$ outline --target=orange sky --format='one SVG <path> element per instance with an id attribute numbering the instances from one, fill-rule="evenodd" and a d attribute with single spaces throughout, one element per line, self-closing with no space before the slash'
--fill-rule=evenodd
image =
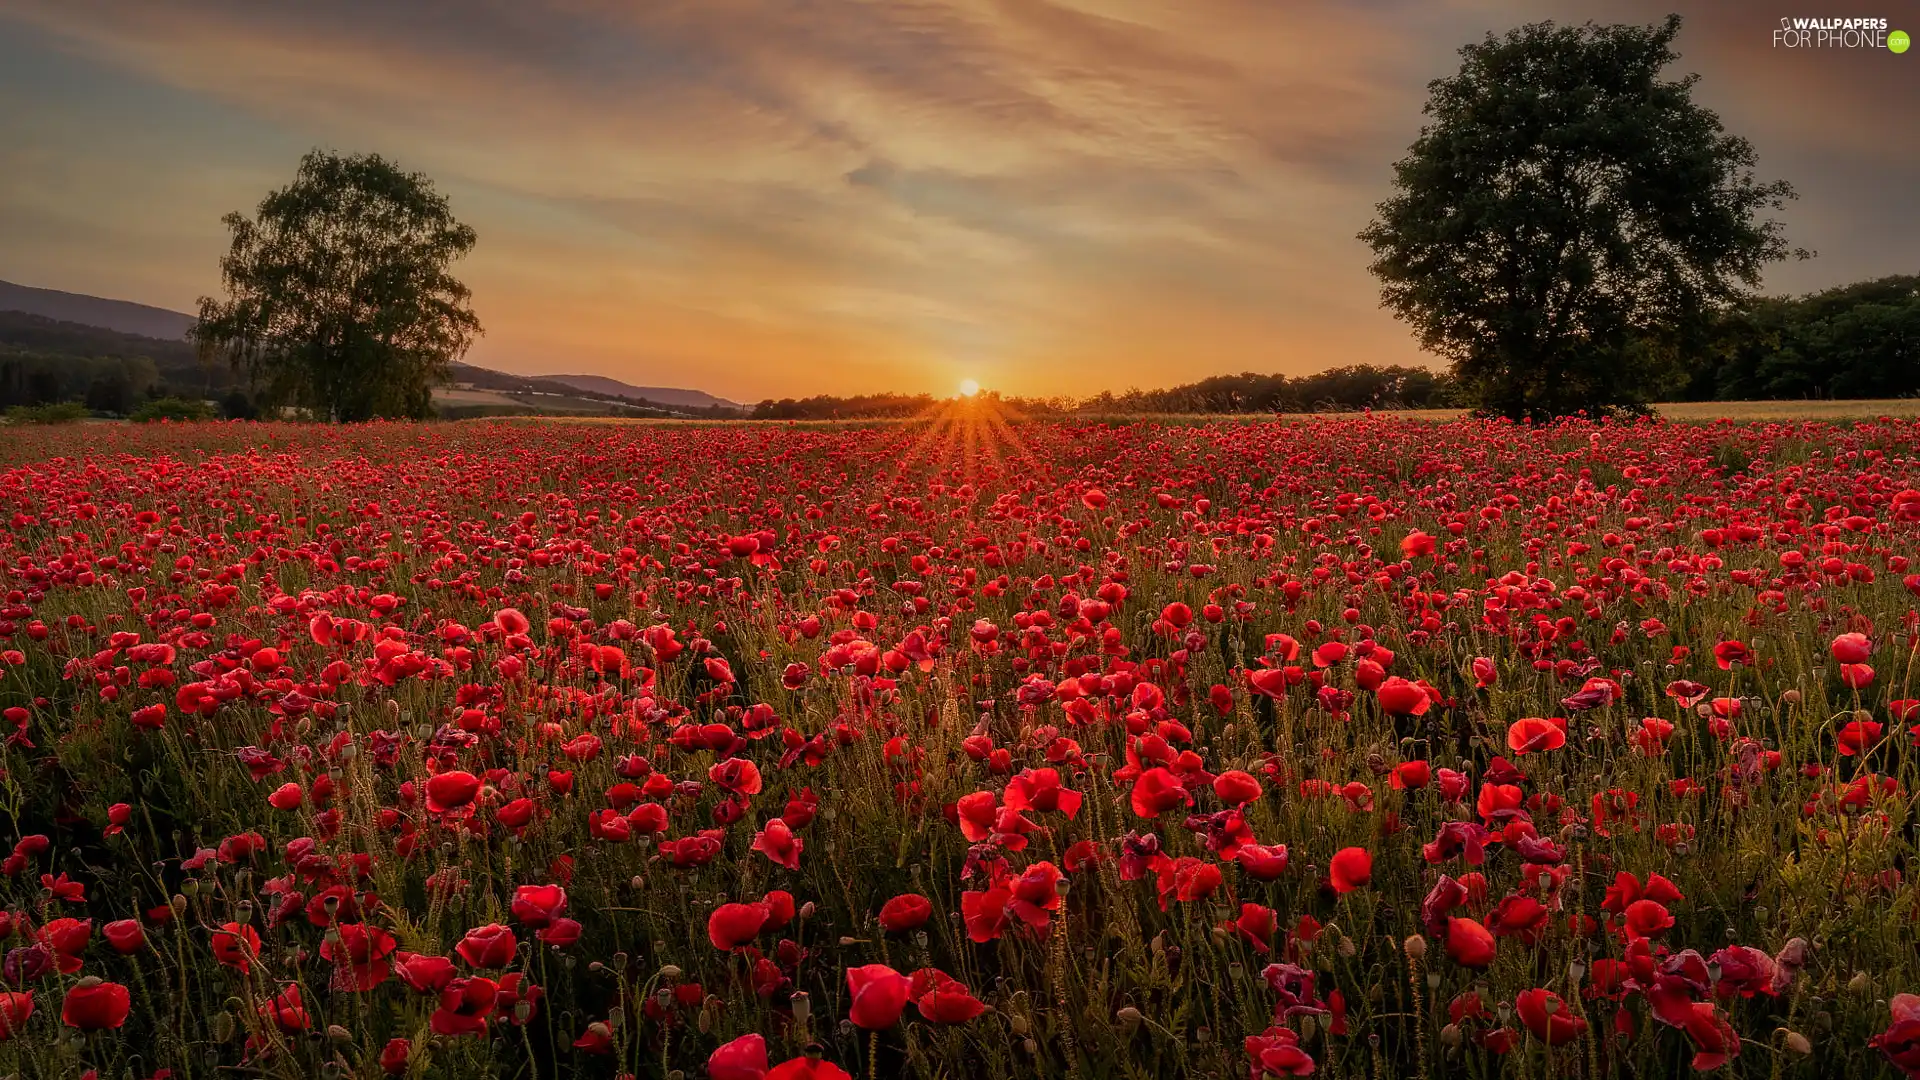
<path id="1" fill-rule="evenodd" d="M 234 0 L 0 0 L 0 279 L 188 309 L 216 284 L 224 211 L 252 208 L 313 145 L 384 154 L 434 177 L 481 239 L 462 272 L 488 333 L 468 359 L 519 373 L 588 372 L 736 398 L 891 390 L 951 393 L 963 377 L 1014 394 L 1076 394 L 1168 385 L 1227 370 L 1306 372 L 1341 363 L 1421 363 L 1406 330 L 1377 308 L 1359 232 L 1418 126 L 1426 81 L 1450 72 L 1458 45 L 1533 17 L 1656 19 L 1668 6 L 1641 3 L 1241 0 L 645 0 L 377 0 L 289 5 Z M 1791 238 L 1822 257 L 1782 269 L 1769 284 L 1796 291 L 1915 267 L 1920 156 L 1908 134 L 1920 99 L 1920 55 L 1780 55 L 1768 43 L 1779 12 L 1728 0 L 1683 5 L 1682 68 L 1703 73 L 1700 96 L 1760 148 L 1763 176 L 1791 179 L 1804 196 L 1787 215 Z M 1876 7 L 1920 33 L 1920 2 Z"/>

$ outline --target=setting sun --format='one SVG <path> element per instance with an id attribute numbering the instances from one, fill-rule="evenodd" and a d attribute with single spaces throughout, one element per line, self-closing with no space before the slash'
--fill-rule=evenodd
<path id="1" fill-rule="evenodd" d="M 971 397 L 977 395 L 981 389 L 979 382 L 973 378 L 962 379 L 959 385 L 959 392 L 962 397 Z"/>

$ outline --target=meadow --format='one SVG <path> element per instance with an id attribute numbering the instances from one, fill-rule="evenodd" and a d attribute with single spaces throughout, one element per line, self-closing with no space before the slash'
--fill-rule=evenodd
<path id="1" fill-rule="evenodd" d="M 615 423 L 88 425 L 0 430 L 0 839 L 0 1075 L 37 1077 L 1012 1078 L 1920 1076 L 1920 896 L 1911 880 L 1920 744 L 1920 454 L 1913 410 L 1874 407 L 1875 418 L 1518 425 L 1465 419 L 1014 421 L 983 408 L 872 425 Z"/>

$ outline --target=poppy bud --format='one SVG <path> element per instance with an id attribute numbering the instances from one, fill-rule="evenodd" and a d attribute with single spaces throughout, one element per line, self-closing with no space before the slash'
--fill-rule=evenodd
<path id="1" fill-rule="evenodd" d="M 1403 949 L 1410 962 L 1417 963 L 1423 959 L 1427 951 L 1428 944 L 1425 938 L 1419 935 L 1413 935 L 1406 938 L 1403 944 Z"/>
<path id="2" fill-rule="evenodd" d="M 1130 1006 L 1119 1009 L 1116 1013 L 1116 1019 L 1130 1028 L 1142 1022 L 1143 1016 L 1137 1008 Z"/>
<path id="3" fill-rule="evenodd" d="M 1783 1044 L 1789 1052 L 1803 1056 L 1812 1054 L 1812 1047 L 1810 1041 L 1803 1035 L 1783 1027 L 1776 1029 L 1775 1035 L 1783 1039 Z"/>

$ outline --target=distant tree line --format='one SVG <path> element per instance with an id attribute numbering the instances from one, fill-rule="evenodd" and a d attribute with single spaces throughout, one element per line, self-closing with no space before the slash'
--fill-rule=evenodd
<path id="1" fill-rule="evenodd" d="M 799 419 L 902 418 L 924 414 L 935 407 L 936 399 L 926 394 L 912 395 L 882 393 L 844 397 L 821 395 L 800 399 L 765 400 L 752 407 L 749 418 L 782 420 Z"/>
<path id="2" fill-rule="evenodd" d="M 231 418 L 250 418 L 257 414 L 255 403 L 225 366 L 202 363 L 190 342 L 149 338 L 20 312 L 0 311 L 0 409 L 74 402 L 99 414 L 135 416 L 153 401 L 217 401 L 221 415 Z"/>
<path id="3" fill-rule="evenodd" d="M 132 413 L 158 387 L 159 377 L 154 363 L 146 357 L 78 356 L 13 350 L 0 345 L 0 408 L 45 405 L 66 402 L 82 403 L 90 411 L 121 415 Z"/>
<path id="4" fill-rule="evenodd" d="M 1216 376 L 1162 390 L 1129 390 L 1121 394 L 1102 393 L 1077 404 L 1077 411 L 1132 413 L 1255 413 L 1349 411 L 1364 409 L 1436 408 L 1450 404 L 1451 381 L 1446 374 L 1422 368 L 1401 366 L 1347 365 L 1300 377 L 1251 373 Z"/>
<path id="5" fill-rule="evenodd" d="M 1708 338 L 1707 361 L 1696 368 L 1682 392 L 1685 400 L 1826 399 L 1891 398 L 1920 395 L 1920 275 L 1895 275 L 1789 298 L 1761 297 L 1736 306 L 1717 320 Z"/>
<path id="6" fill-rule="evenodd" d="M 1422 368 L 1399 366 L 1349 365 L 1301 377 L 1252 373 L 1214 376 L 1192 383 L 1156 390 L 1131 389 L 1117 395 L 1109 390 L 1085 399 L 1002 397 L 989 391 L 981 395 L 982 402 L 1001 405 L 1024 415 L 1197 413 L 1253 413 L 1351 411 L 1370 408 L 1435 408 L 1450 405 L 1448 375 Z M 800 399 L 763 400 L 749 412 L 752 419 L 823 419 L 902 418 L 925 414 L 943 404 L 931 395 L 873 394 L 843 397 L 823 395 Z"/>

